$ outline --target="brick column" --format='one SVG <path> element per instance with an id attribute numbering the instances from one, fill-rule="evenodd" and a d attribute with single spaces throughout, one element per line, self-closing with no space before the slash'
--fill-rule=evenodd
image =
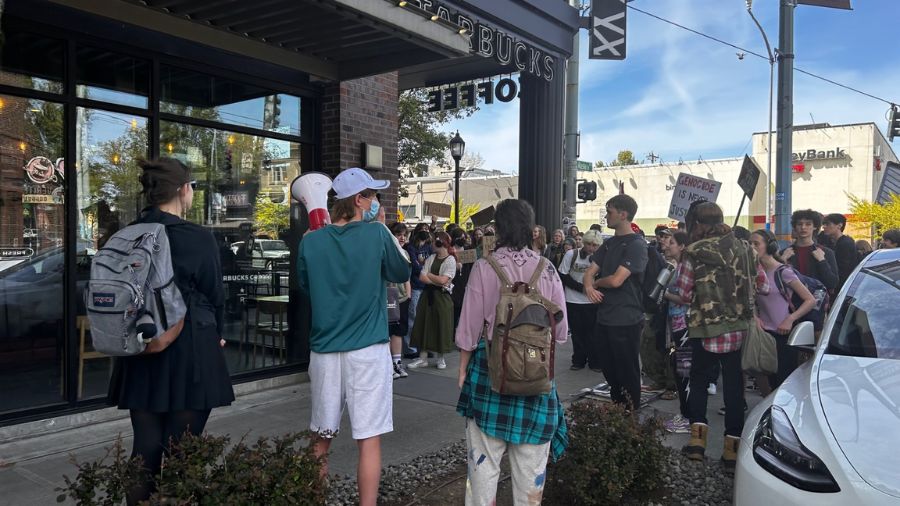
<path id="1" fill-rule="evenodd" d="M 367 170 L 375 179 L 389 179 L 392 183 L 390 188 L 381 192 L 388 222 L 396 220 L 398 200 L 398 82 L 397 72 L 385 74 L 331 84 L 326 86 L 322 95 L 321 170 L 333 177 L 343 169 L 362 166 L 362 143 L 379 146 L 383 149 L 383 168 Z"/>

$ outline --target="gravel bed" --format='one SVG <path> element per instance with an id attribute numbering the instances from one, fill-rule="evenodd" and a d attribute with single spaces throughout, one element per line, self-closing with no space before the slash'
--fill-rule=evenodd
<path id="1" fill-rule="evenodd" d="M 692 461 L 673 449 L 667 459 L 668 472 L 664 480 L 671 495 L 668 499 L 667 504 L 684 506 L 709 506 L 730 505 L 732 500 L 733 478 L 727 475 L 721 463 L 708 460 L 702 461 Z"/>
<path id="2" fill-rule="evenodd" d="M 429 455 L 423 455 L 405 463 L 393 465 L 383 469 L 378 504 L 393 503 L 425 484 L 430 483 L 437 487 L 453 472 L 466 464 L 466 441 L 460 441 Z M 333 475 L 326 506 L 357 505 L 358 501 L 357 485 L 355 477 Z"/>
<path id="3" fill-rule="evenodd" d="M 667 459 L 667 471 L 664 480 L 668 492 L 660 504 L 680 506 L 718 506 L 731 504 L 733 484 L 733 478 L 728 476 L 720 463 L 707 460 L 700 462 L 690 460 L 673 449 Z M 393 504 L 404 498 L 412 501 L 411 492 L 428 483 L 436 487 L 450 479 L 452 474 L 466 463 L 465 441 L 460 441 L 433 454 L 420 456 L 409 462 L 390 466 L 383 470 L 378 504 Z M 341 506 L 359 504 L 355 477 L 333 475 L 331 479 L 331 486 L 326 506 Z M 464 487 L 465 481 L 460 479 L 458 483 L 448 485 Z"/>

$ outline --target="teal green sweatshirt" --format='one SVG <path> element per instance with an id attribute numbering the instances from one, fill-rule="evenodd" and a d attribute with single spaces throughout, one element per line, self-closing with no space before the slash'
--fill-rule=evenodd
<path id="1" fill-rule="evenodd" d="M 308 234 L 301 239 L 298 255 L 298 277 L 300 288 L 310 297 L 312 309 L 312 325 L 310 337 L 310 347 L 313 352 L 324 353 L 350 351 L 389 341 L 386 303 L 386 282 L 402 283 L 410 279 L 411 265 L 395 243 L 390 231 L 382 224 L 357 221 L 342 226 L 330 225 Z"/>

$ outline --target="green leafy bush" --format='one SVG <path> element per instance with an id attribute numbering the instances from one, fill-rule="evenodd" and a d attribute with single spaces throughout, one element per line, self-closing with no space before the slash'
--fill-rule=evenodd
<path id="1" fill-rule="evenodd" d="M 186 435 L 170 449 L 170 453 L 157 480 L 157 490 L 148 503 L 153 505 L 324 505 L 327 491 L 325 480 L 320 477 L 321 460 L 315 457 L 308 443 L 310 435 L 305 432 L 270 438 L 260 438 L 250 446 L 242 439 L 231 446 L 228 436 L 214 436 L 206 434 L 199 436 Z M 74 480 L 65 475 L 66 486 L 60 489 L 59 503 L 65 501 L 67 497 L 84 506 L 104 506 L 121 504 L 129 487 L 138 480 L 141 474 L 140 460 L 128 458 L 120 437 L 100 460 L 84 463 L 73 462 L 79 471 Z"/>
<path id="2" fill-rule="evenodd" d="M 561 504 L 596 505 L 645 503 L 659 493 L 663 486 L 663 475 L 668 451 L 662 444 L 663 429 L 658 419 L 652 418 L 639 423 L 621 407 L 615 404 L 592 401 L 583 401 L 572 405 L 567 411 L 569 430 L 569 446 L 560 461 L 548 467 L 547 504 Z"/>

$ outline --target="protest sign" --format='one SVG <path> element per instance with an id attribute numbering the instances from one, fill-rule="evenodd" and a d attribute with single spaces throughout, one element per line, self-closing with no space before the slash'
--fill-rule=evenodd
<path id="1" fill-rule="evenodd" d="M 689 174 L 680 173 L 677 180 L 670 206 L 668 216 L 669 218 L 683 222 L 688 209 L 693 201 L 704 200 L 711 202 L 715 202 L 721 189 L 721 183 L 710 179 L 703 178 Z"/>

